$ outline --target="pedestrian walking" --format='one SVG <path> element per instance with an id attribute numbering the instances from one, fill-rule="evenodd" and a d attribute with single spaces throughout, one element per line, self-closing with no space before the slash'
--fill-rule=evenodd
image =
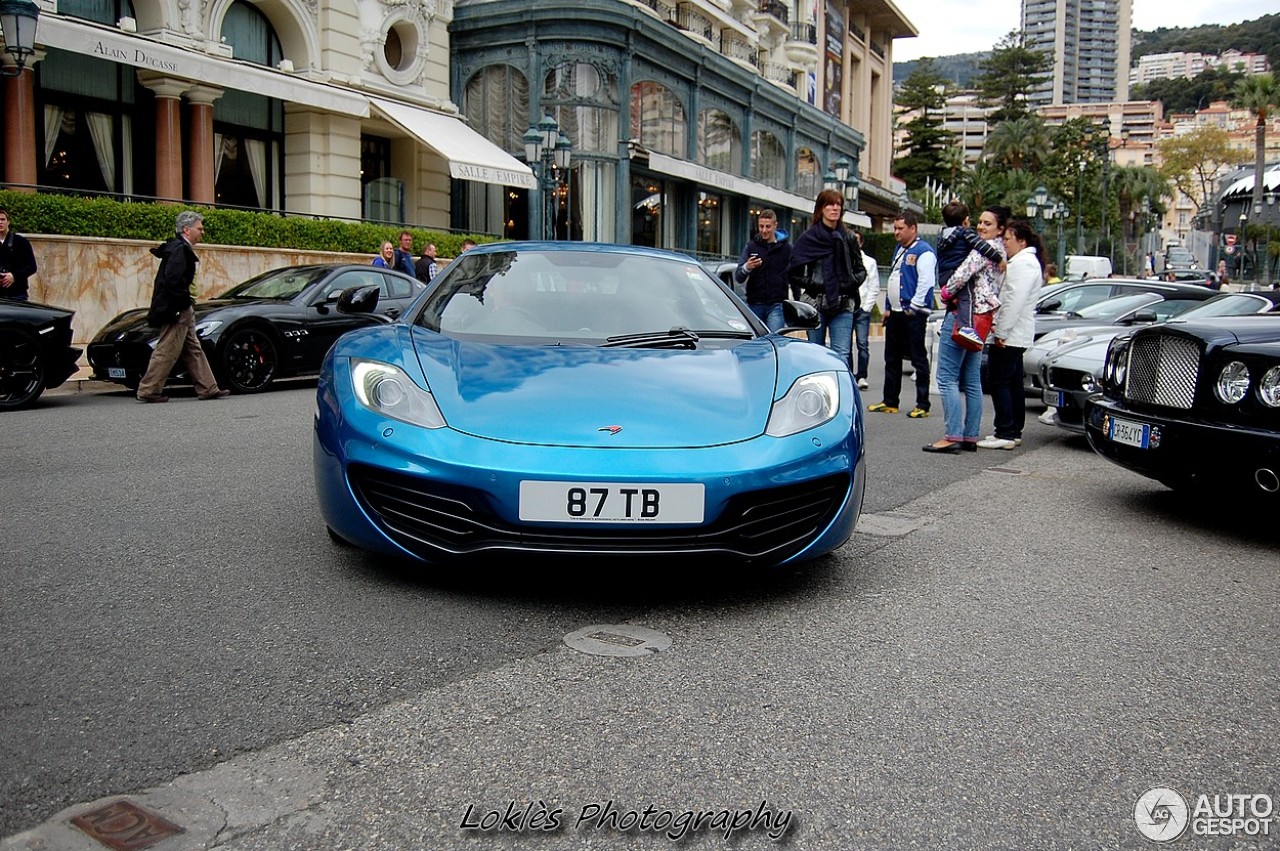
<path id="1" fill-rule="evenodd" d="M 918 217 L 910 210 L 899 213 L 892 224 L 896 244 L 886 289 L 884 326 L 885 330 L 885 367 L 884 394 L 881 402 L 868 406 L 869 412 L 898 414 L 903 373 L 902 360 L 909 356 L 913 367 L 916 386 L 916 402 L 908 417 L 925 418 L 930 415 L 930 369 L 925 340 L 925 327 L 932 309 L 937 261 L 933 246 L 918 237 Z"/>
<path id="2" fill-rule="evenodd" d="M 416 263 L 413 255 L 412 234 L 407 230 L 400 233 L 398 239 L 398 246 L 394 249 L 392 268 L 405 273 L 411 277 L 416 277 Z"/>
<path id="3" fill-rule="evenodd" d="M 195 331 L 193 286 L 198 258 L 193 248 L 203 240 L 204 232 L 203 216 L 193 211 L 182 211 L 175 220 L 175 236 L 150 251 L 161 260 L 155 277 L 153 294 L 147 317 L 148 324 L 161 329 L 149 361 L 147 369 L 138 386 L 137 399 L 142 402 L 161 403 L 170 400 L 162 391 L 174 365 L 181 356 L 200 400 L 223 399 L 230 392 L 219 387 Z"/>
<path id="4" fill-rule="evenodd" d="M 429 283 L 439 271 L 436 261 L 437 249 L 433 243 L 427 243 L 421 256 L 415 263 L 415 278 L 424 283 Z"/>
<path id="5" fill-rule="evenodd" d="M 381 245 L 378 254 L 371 263 L 371 265 L 382 268 L 395 268 L 394 264 L 395 260 L 394 256 L 395 248 L 390 241 L 384 241 Z"/>
<path id="6" fill-rule="evenodd" d="M 31 244 L 26 238 L 12 230 L 9 212 L 5 208 L 0 208 L 0 297 L 18 301 L 27 301 L 29 297 L 29 278 L 36 274 L 38 267 Z"/>
<path id="7" fill-rule="evenodd" d="M 777 332 L 785 326 L 783 303 L 788 295 L 787 271 L 792 255 L 792 248 L 785 233 L 779 234 L 776 212 L 767 209 L 761 211 L 757 218 L 757 232 L 743 248 L 733 277 L 738 284 L 745 283 L 746 301 L 749 308 L 768 328 L 770 332 Z"/>
<path id="8" fill-rule="evenodd" d="M 821 324 L 807 331 L 809 342 L 827 345 L 842 357 L 846 365 L 850 364 L 854 311 L 859 307 L 860 289 L 867 273 L 854 237 L 842 222 L 844 199 L 838 191 L 826 189 L 820 192 L 816 198 L 811 225 L 797 240 L 792 250 L 788 276 L 795 297 L 811 304 L 819 310 Z"/>

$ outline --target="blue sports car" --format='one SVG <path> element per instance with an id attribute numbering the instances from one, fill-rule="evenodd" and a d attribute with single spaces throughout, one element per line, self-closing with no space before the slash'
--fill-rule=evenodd
<path id="1" fill-rule="evenodd" d="M 684 556 L 768 565 L 811 559 L 838 548 L 852 536 L 861 508 L 866 473 L 860 403 L 847 364 L 827 347 L 769 332 L 728 288 L 688 256 L 631 246 L 566 243 L 493 243 L 461 254 L 396 324 L 351 331 L 324 358 L 318 389 L 313 461 L 319 504 L 331 536 L 371 552 L 437 563 L 489 554 Z M 788 325 L 811 328 L 819 318 L 810 306 L 787 301 Z"/>

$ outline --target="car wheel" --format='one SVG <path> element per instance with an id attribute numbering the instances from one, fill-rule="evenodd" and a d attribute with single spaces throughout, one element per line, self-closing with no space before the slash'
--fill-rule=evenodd
<path id="1" fill-rule="evenodd" d="M 10 328 L 0 335 L 0 409 L 18 408 L 34 402 L 44 390 L 45 379 L 40 344 L 37 338 L 29 332 L 20 328 Z"/>
<path id="2" fill-rule="evenodd" d="M 274 379 L 279 365 L 278 349 L 269 332 L 257 326 L 232 330 L 221 349 L 221 382 L 234 392 L 243 393 L 255 393 L 266 389 Z"/>

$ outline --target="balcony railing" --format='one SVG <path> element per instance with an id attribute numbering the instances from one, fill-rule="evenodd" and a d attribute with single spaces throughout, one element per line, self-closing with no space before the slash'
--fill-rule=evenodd
<path id="1" fill-rule="evenodd" d="M 720 46 L 721 53 L 729 58 L 745 62 L 758 67 L 757 50 L 739 34 L 727 29 L 722 32 Z"/>
<path id="2" fill-rule="evenodd" d="M 759 0 L 759 12 L 772 16 L 785 24 L 789 22 L 789 10 L 786 4 L 777 0 Z"/>
<path id="3" fill-rule="evenodd" d="M 865 31 L 856 24 L 850 22 L 849 27 L 852 34 L 860 41 L 865 42 Z"/>
<path id="4" fill-rule="evenodd" d="M 817 44 L 817 28 L 815 24 L 793 22 L 791 25 L 791 40 L 796 41 L 805 42 L 815 45 Z"/>
<path id="5" fill-rule="evenodd" d="M 676 23 L 676 11 L 675 7 L 660 0 L 639 0 L 643 5 L 651 9 L 659 15 L 662 20 L 672 23 Z"/>
<path id="6" fill-rule="evenodd" d="M 762 75 L 768 80 L 793 88 L 795 84 L 795 72 L 789 66 L 774 62 L 765 61 L 762 56 L 759 61 Z"/>
<path id="7" fill-rule="evenodd" d="M 714 29 L 713 22 L 707 17 L 697 10 L 693 4 L 685 2 L 677 3 L 675 23 L 678 27 L 691 33 L 702 37 L 709 41 L 714 41 Z"/>

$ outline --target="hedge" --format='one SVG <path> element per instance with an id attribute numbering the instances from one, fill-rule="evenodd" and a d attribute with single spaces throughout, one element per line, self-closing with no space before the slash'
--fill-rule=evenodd
<path id="1" fill-rule="evenodd" d="M 375 254 L 383 240 L 395 243 L 401 230 L 409 229 L 418 248 L 434 242 L 441 257 L 452 257 L 461 252 L 461 242 L 469 236 L 382 224 L 288 217 L 265 213 L 140 202 L 123 202 L 112 199 L 0 191 L 0 206 L 8 210 L 13 229 L 28 234 L 60 235 L 161 241 L 173 235 L 175 216 L 183 209 L 197 209 L 204 217 L 206 242 L 211 244 Z M 492 237 L 470 236 L 477 242 L 493 241 Z"/>

